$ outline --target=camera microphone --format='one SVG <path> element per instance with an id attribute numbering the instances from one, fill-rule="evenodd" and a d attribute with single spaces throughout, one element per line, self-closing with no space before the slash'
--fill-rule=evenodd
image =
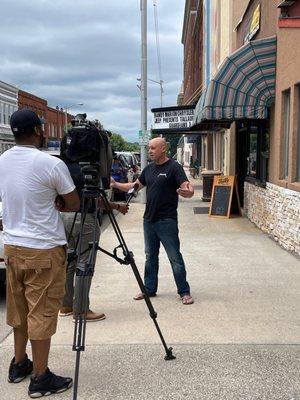
<path id="1" fill-rule="evenodd" d="M 127 193 L 129 195 L 136 196 L 137 192 L 139 188 L 139 184 L 137 183 L 135 183 L 133 187 L 134 188 L 129 189 Z"/>
<path id="2" fill-rule="evenodd" d="M 132 188 L 128 190 L 127 194 L 128 196 L 127 201 L 126 203 L 128 204 L 132 198 L 137 196 L 137 194 L 139 187 L 139 183 L 135 183 L 133 187 Z"/>

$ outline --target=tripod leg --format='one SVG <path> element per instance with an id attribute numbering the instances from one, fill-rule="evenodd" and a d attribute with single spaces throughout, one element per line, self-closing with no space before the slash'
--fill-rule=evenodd
<path id="1" fill-rule="evenodd" d="M 96 253 L 98 244 L 98 240 L 96 240 L 97 232 L 97 226 L 98 222 L 97 218 L 98 210 L 98 199 L 99 195 L 98 192 L 92 197 L 90 197 L 88 193 L 83 192 L 80 233 L 78 241 L 76 245 L 77 260 L 75 284 L 75 300 L 73 308 L 75 316 L 75 322 L 73 344 L 73 351 L 77 351 L 76 358 L 76 363 L 73 390 L 73 400 L 77 399 L 80 359 L 80 352 L 85 350 L 86 322 L 86 314 L 88 310 L 88 304 L 90 281 L 93 275 L 96 257 Z M 85 259 L 85 252 L 82 252 L 82 248 L 84 232 L 84 224 L 86 215 L 85 206 L 86 198 L 94 198 L 95 208 L 93 226 L 93 235 L 92 246 L 88 248 L 88 260 L 82 259 L 83 255 Z"/>
<path id="2" fill-rule="evenodd" d="M 81 351 L 84 351 L 84 347 L 85 327 L 85 323 L 84 318 L 81 314 L 79 317 L 75 319 L 74 338 L 74 344 L 76 341 L 76 345 L 73 344 L 73 351 L 77 351 L 76 356 L 75 373 L 74 380 L 73 397 L 73 400 L 76 400 L 77 398 L 78 383 L 79 377 L 80 357 Z"/>
<path id="3" fill-rule="evenodd" d="M 126 263 L 131 265 L 132 270 L 142 293 L 144 293 L 144 299 L 149 310 L 150 314 L 162 343 L 165 350 L 166 351 L 165 360 L 172 360 L 176 358 L 172 353 L 172 347 L 168 347 L 163 336 L 157 321 L 157 314 L 154 309 L 150 299 L 147 293 L 143 282 L 140 275 L 137 267 L 134 260 L 133 255 L 128 249 L 118 224 L 110 206 L 106 197 L 105 193 L 101 193 L 104 203 L 106 209 L 113 228 L 117 237 L 121 247 L 122 247 L 123 253 L 125 257 Z"/>
<path id="4" fill-rule="evenodd" d="M 163 336 L 157 321 L 157 314 L 153 307 L 152 303 L 147 293 L 143 282 L 140 275 L 137 267 L 133 258 L 132 256 L 130 264 L 136 279 L 141 291 L 144 295 L 144 299 L 149 310 L 150 316 L 152 319 L 155 325 L 157 331 L 162 343 L 165 350 L 166 351 L 165 360 L 172 360 L 176 358 L 172 353 L 172 347 L 168 347 Z"/>

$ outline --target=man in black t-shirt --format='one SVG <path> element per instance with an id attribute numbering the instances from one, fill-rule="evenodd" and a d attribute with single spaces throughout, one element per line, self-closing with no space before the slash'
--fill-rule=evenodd
<path id="1" fill-rule="evenodd" d="M 194 188 L 188 180 L 184 171 L 180 164 L 166 156 L 167 145 L 163 138 L 158 137 L 149 141 L 149 154 L 153 162 L 146 166 L 138 180 L 132 183 L 120 183 L 112 180 L 111 186 L 121 190 L 126 191 L 134 187 L 138 183 L 140 189 L 146 186 L 146 207 L 144 215 L 144 230 L 146 261 L 145 265 L 144 282 L 148 295 L 151 297 L 156 295 L 158 284 L 159 256 L 159 248 L 161 242 L 165 249 L 172 267 L 174 277 L 177 287 L 178 293 L 181 297 L 183 304 L 193 304 L 193 299 L 190 294 L 190 288 L 186 278 L 186 271 L 184 261 L 180 251 L 180 247 L 177 216 L 178 199 L 178 195 L 187 198 L 193 197 L 194 192 Z M 144 294 L 140 293 L 133 298 L 136 300 L 140 300 L 144 298 Z"/>

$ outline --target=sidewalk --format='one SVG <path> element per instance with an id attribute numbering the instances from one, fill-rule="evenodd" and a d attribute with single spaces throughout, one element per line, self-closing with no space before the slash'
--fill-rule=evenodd
<path id="1" fill-rule="evenodd" d="M 87 325 L 86 349 L 81 358 L 78 399 L 117 400 L 213 400 L 227 399 L 238 400 L 300 400 L 300 261 L 277 245 L 245 218 L 234 218 L 227 220 L 210 219 L 206 214 L 194 214 L 193 207 L 208 207 L 207 203 L 201 203 L 201 193 L 198 189 L 193 199 L 180 199 L 179 212 L 179 221 L 182 252 L 187 266 L 188 278 L 195 301 L 190 307 L 182 305 L 176 291 L 169 263 L 163 249 L 161 253 L 158 297 L 151 299 L 158 316 L 157 320 L 168 345 L 173 347 L 176 360 L 167 362 L 163 359 L 164 351 L 144 301 L 136 302 L 131 299 L 139 290 L 130 266 L 122 266 L 104 254 L 99 254 L 90 297 L 92 310 L 106 312 L 107 320 Z M 73 375 L 76 354 L 72 350 L 74 324 L 71 318 L 60 318 L 57 334 L 53 338 L 50 365 L 56 373 Z M 130 208 L 128 215 L 117 217 L 128 248 L 133 251 L 136 263 L 142 276 L 144 260 L 142 225 L 143 206 L 137 200 Z M 26 399 L 28 380 L 17 385 L 7 384 L 6 377 L 8 364 L 12 356 L 13 339 L 11 334 L 0 347 L 0 383 L 2 391 L 1 400 Z M 110 225 L 101 237 L 101 247 L 111 250 L 118 244 Z M 69 391 L 50 399 L 71 399 L 73 394 Z"/>

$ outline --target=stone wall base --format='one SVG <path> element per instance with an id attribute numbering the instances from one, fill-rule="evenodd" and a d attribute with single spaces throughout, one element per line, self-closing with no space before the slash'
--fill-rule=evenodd
<path id="1" fill-rule="evenodd" d="M 263 231 L 268 234 L 285 249 L 300 255 L 300 193 L 292 190 L 286 189 L 270 183 L 264 188 L 259 187 L 245 181 L 244 192 L 244 210 L 248 218 Z"/>

